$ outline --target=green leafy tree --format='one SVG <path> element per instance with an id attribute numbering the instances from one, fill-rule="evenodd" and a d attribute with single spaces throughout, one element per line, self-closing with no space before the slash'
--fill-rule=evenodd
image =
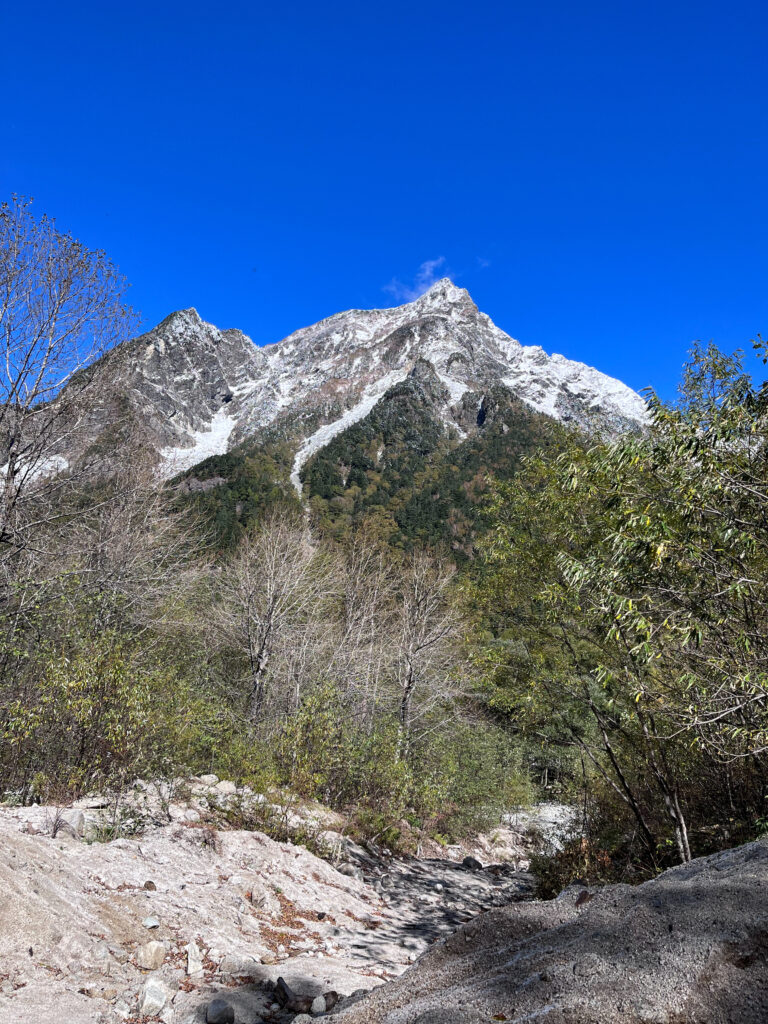
<path id="1" fill-rule="evenodd" d="M 485 573 L 470 591 L 479 608 L 486 670 L 495 687 L 492 701 L 551 742 L 573 744 L 631 811 L 653 864 L 663 846 L 656 804 L 671 827 L 680 860 L 692 857 L 686 807 L 696 807 L 696 777 L 716 777 L 726 789 L 733 770 L 749 783 L 754 809 L 764 797 L 763 768 L 768 710 L 766 508 L 766 388 L 753 386 L 738 357 L 725 357 L 713 347 L 695 350 L 684 376 L 680 402 L 670 406 L 649 395 L 650 430 L 609 443 L 573 443 L 555 459 L 533 461 L 519 480 L 498 487 L 490 507 L 491 528 L 485 546 Z"/>

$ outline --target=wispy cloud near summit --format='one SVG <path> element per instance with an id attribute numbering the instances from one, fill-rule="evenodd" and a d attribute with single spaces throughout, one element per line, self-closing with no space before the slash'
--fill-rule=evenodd
<path id="1" fill-rule="evenodd" d="M 449 273 L 445 257 L 441 256 L 434 259 L 424 261 L 420 266 L 412 283 L 405 283 L 395 277 L 383 287 L 384 291 L 390 293 L 396 300 L 409 302 L 414 300 L 423 294 L 438 280 Z"/>

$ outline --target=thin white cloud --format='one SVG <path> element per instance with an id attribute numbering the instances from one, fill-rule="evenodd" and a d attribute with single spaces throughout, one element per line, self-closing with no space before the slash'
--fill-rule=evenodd
<path id="1" fill-rule="evenodd" d="M 384 286 L 383 290 L 393 295 L 396 300 L 405 301 L 413 301 L 423 294 L 441 278 L 449 274 L 445 257 L 441 256 L 434 259 L 424 261 L 420 266 L 412 283 L 405 283 L 394 277 L 388 284 Z"/>

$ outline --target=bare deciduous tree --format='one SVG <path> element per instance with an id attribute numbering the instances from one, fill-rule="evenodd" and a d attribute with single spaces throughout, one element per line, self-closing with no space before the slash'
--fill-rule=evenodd
<path id="1" fill-rule="evenodd" d="M 334 563 L 318 551 L 306 526 L 301 521 L 275 515 L 251 530 L 242 540 L 233 558 L 215 571 L 215 592 L 210 624 L 217 638 L 242 655 L 247 662 L 249 685 L 249 715 L 254 724 L 262 719 L 268 693 L 267 684 L 273 661 L 280 657 L 284 664 L 293 661 L 293 672 L 300 670 L 298 662 L 307 658 L 307 630 L 316 635 L 310 627 L 322 613 L 323 605 L 336 593 L 336 575 Z"/>
<path id="2" fill-rule="evenodd" d="M 423 551 L 411 555 L 405 567 L 397 597 L 396 617 L 393 635 L 397 659 L 396 670 L 399 721 L 405 750 L 409 746 L 416 720 L 424 717 L 440 703 L 456 695 L 451 677 L 455 641 L 458 635 L 459 617 L 450 599 L 450 586 L 455 571 L 452 566 L 444 565 Z"/>
<path id="3" fill-rule="evenodd" d="M 33 216 L 29 199 L 15 197 L 0 207 L 0 514 L 0 551 L 6 554 L 24 546 L 27 537 L 51 511 L 50 501 L 45 512 L 45 499 L 63 485 L 60 470 L 67 468 L 63 452 L 69 447 L 84 413 L 84 396 L 94 380 L 88 369 L 92 362 L 128 334 L 136 319 L 123 301 L 126 283 L 103 252 L 89 249 L 70 235 L 61 233 L 50 218 Z"/>

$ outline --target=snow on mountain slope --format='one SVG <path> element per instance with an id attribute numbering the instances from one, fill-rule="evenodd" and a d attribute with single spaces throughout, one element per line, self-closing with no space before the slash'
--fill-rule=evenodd
<path id="1" fill-rule="evenodd" d="M 301 469 L 312 455 L 326 445 L 337 435 L 366 416 L 391 386 L 403 379 L 402 371 L 396 370 L 386 375 L 368 388 L 359 402 L 336 420 L 322 426 L 307 438 L 300 446 L 295 457 L 290 478 L 300 497 L 302 492 L 302 485 L 299 476 Z"/>
<path id="2" fill-rule="evenodd" d="M 406 377 L 418 359 L 428 360 L 449 391 L 442 419 L 457 426 L 452 412 L 467 390 L 482 395 L 485 388 L 502 383 L 536 410 L 583 427 L 597 423 L 613 432 L 646 422 L 644 401 L 628 387 L 592 368 L 557 355 L 550 357 L 539 347 L 525 347 L 498 328 L 487 315 L 478 310 L 468 293 L 445 277 L 417 300 L 396 308 L 344 311 L 297 331 L 277 343 L 259 348 L 239 330 L 222 331 L 204 322 L 193 308 L 174 313 L 150 332 L 117 348 L 103 362 L 120 384 L 126 402 L 160 451 L 159 473 L 168 478 L 212 454 L 222 454 L 266 426 L 276 426 L 298 446 L 291 478 L 299 489 L 299 472 L 308 458 L 349 425 L 363 419 L 389 387 Z M 105 429 L 109 419 L 106 409 L 93 408 L 94 434 Z"/>
<path id="3" fill-rule="evenodd" d="M 185 471 L 208 457 L 225 453 L 228 447 L 229 438 L 236 424 L 235 420 L 229 416 L 225 406 L 214 414 L 207 429 L 191 432 L 192 447 L 179 446 L 163 448 L 160 452 L 162 476 L 171 477 Z"/>

